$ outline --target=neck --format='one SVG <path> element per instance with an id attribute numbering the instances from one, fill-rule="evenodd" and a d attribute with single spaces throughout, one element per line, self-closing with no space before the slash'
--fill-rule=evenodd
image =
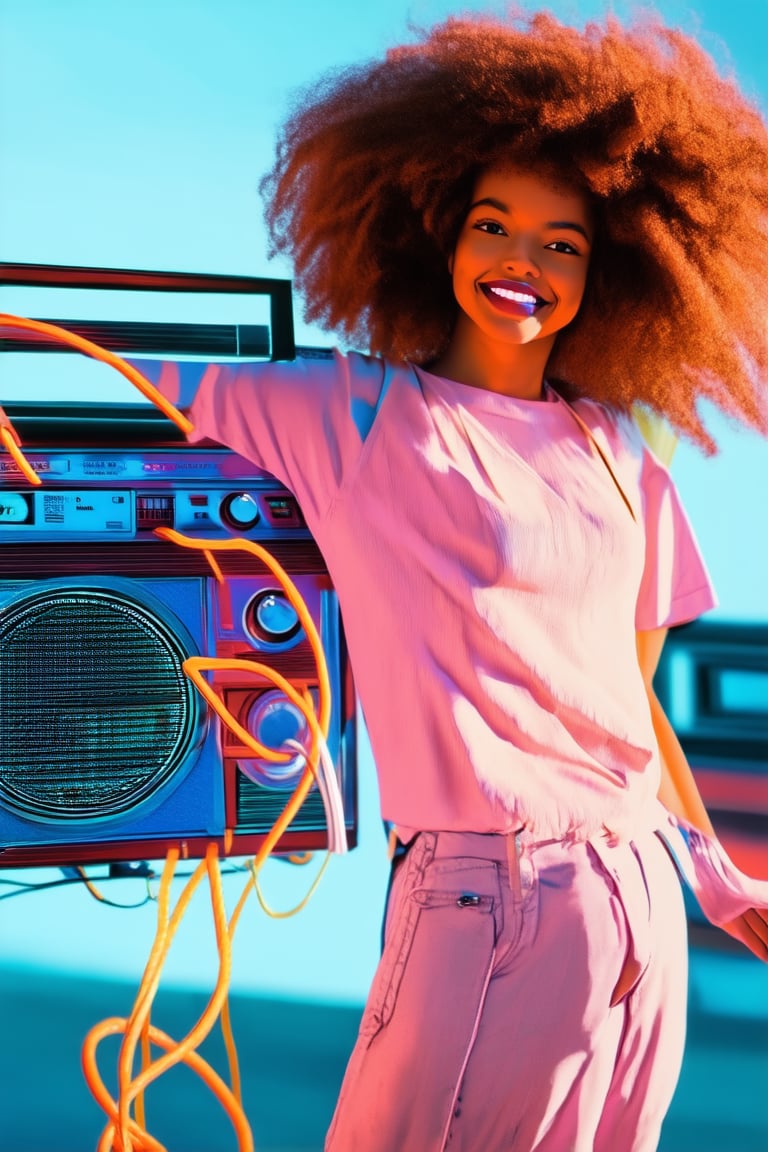
<path id="1" fill-rule="evenodd" d="M 555 340 L 539 340 L 523 344 L 514 344 L 490 341 L 473 327 L 467 331 L 459 321 L 447 349 L 430 367 L 430 371 L 444 378 L 489 391 L 521 399 L 537 400 L 542 399 L 545 369 Z"/>

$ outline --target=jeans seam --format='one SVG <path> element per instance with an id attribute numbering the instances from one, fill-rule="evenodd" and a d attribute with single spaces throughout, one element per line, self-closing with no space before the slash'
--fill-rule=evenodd
<path id="1" fill-rule="evenodd" d="M 370 1044 L 389 1020 L 413 941 L 417 924 L 422 911 L 418 903 L 410 900 L 408 895 L 415 885 L 423 882 L 425 872 L 434 855 L 436 837 L 431 832 L 420 835 L 404 861 L 403 886 L 395 914 L 406 918 L 400 936 L 400 947 L 389 968 L 389 978 L 375 1006 L 371 1005 L 371 1011 L 366 1013 L 369 1019 L 361 1024 L 361 1032 Z M 405 899 L 407 903 L 404 910 L 401 903 Z"/>

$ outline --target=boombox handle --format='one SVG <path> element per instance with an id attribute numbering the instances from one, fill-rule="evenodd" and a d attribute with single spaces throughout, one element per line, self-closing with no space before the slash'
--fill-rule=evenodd
<path id="1" fill-rule="evenodd" d="M 293 360 L 296 354 L 293 318 L 291 281 L 283 279 L 200 273 L 151 271 L 56 265 L 0 262 L 0 284 L 88 289 L 268 295 L 270 299 L 270 325 L 196 324 L 109 321 L 103 322 L 34 317 L 66 328 L 112 351 L 120 353 L 246 357 L 264 357 L 274 360 Z M 0 339 L 0 351 L 69 351 L 64 345 L 31 333 L 20 333 Z"/>

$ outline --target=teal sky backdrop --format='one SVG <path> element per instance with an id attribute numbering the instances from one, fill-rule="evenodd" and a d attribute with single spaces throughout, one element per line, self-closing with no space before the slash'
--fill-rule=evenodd
<path id="1" fill-rule="evenodd" d="M 0 260 L 289 276 L 291 268 L 268 260 L 257 184 L 271 162 L 276 131 L 296 90 L 325 71 L 369 57 L 410 36 L 411 25 L 427 25 L 456 11 L 504 11 L 506 5 L 438 0 L 383 0 L 370 6 L 358 0 L 113 0 L 0 0 Z M 290 921 L 270 921 L 253 901 L 238 931 L 232 982 L 234 987 L 344 1001 L 362 1000 L 377 956 L 379 919 L 386 869 L 370 756 L 363 751 L 361 847 L 347 858 L 333 861 L 309 909 Z M 768 473 L 768 443 L 714 420 L 723 451 L 711 461 L 686 444 L 679 447 L 673 468 L 720 594 L 720 617 L 765 620 L 768 552 L 764 498 Z M 6 900 L 0 918 L 0 961 L 138 978 L 147 957 L 154 927 L 154 907 L 122 912 L 99 906 L 79 887 Z M 768 107 L 768 0 L 660 0 L 655 7 L 664 20 L 691 32 L 764 110 Z M 134 399 L 123 379 L 79 358 L 0 356 L 0 399 Z M 200 899 L 191 909 L 168 963 L 169 980 L 209 988 L 216 965 L 210 911 Z M 307 876 L 276 862 L 264 869 L 264 888 L 283 907 L 305 890 Z M 33 314 L 53 305 L 42 293 L 0 288 L 0 309 Z M 547 6 L 563 19 L 581 25 L 607 8 L 589 0 L 554 0 Z M 214 319 L 220 304 L 163 303 L 167 318 Z M 147 302 L 110 296 L 108 314 L 138 319 Z M 68 312 L 98 318 L 105 302 L 83 297 Z M 333 337 L 302 325 L 297 315 L 300 342 L 330 344 Z M 226 879 L 227 899 L 233 904 L 245 880 L 241 874 Z M 108 893 L 128 902 L 138 894 L 130 881 Z M 616 2 L 610 9 L 623 18 L 638 6 Z M 51 879 L 51 870 L 35 870 L 24 878 Z"/>

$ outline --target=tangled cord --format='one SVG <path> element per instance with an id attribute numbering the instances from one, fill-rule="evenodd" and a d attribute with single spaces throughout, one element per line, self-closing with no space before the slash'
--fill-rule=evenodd
<path id="1" fill-rule="evenodd" d="M 170 888 L 179 854 L 176 848 L 168 852 L 158 894 L 158 919 L 155 939 L 129 1018 L 111 1017 L 94 1026 L 87 1035 L 82 1050 L 83 1069 L 86 1081 L 96 1100 L 109 1119 L 99 1141 L 97 1152 L 164 1152 L 163 1146 L 146 1131 L 142 1094 L 148 1085 L 176 1064 L 183 1062 L 196 1072 L 219 1100 L 232 1123 L 237 1137 L 239 1152 L 253 1152 L 253 1137 L 240 1101 L 239 1078 L 234 1050 L 228 1046 L 232 1090 L 196 1051 L 219 1017 L 226 1003 L 231 969 L 231 947 L 236 918 L 227 925 L 216 846 L 211 843 L 203 860 L 186 883 L 171 915 L 169 915 Z M 209 881 L 219 959 L 219 971 L 214 991 L 202 1015 L 186 1036 L 179 1043 L 149 1023 L 150 1012 L 170 945 L 196 888 L 207 872 Z M 108 1036 L 123 1034 L 118 1061 L 118 1082 L 117 1101 L 110 1096 L 99 1073 L 96 1058 L 97 1045 Z M 137 1077 L 133 1075 L 137 1043 L 143 1044 L 143 1069 Z M 164 1049 L 164 1055 L 153 1061 L 147 1059 L 150 1043 Z M 131 1117 L 131 1106 L 137 1100 L 137 1119 Z"/>
<path id="2" fill-rule="evenodd" d="M 144 1090 L 172 1067 L 183 1062 L 197 1074 L 218 1099 L 234 1127 L 239 1152 L 254 1152 L 253 1136 L 242 1106 L 239 1070 L 229 1014 L 228 997 L 234 933 L 251 889 L 269 915 L 280 918 L 300 911 L 311 897 L 328 863 L 328 856 L 304 899 L 290 912 L 276 912 L 267 905 L 259 886 L 259 872 L 296 815 L 314 782 L 319 785 L 327 817 L 330 851 L 343 852 L 347 849 L 341 793 L 327 745 L 331 711 L 330 681 L 322 643 L 309 610 L 288 575 L 264 548 L 247 540 L 197 540 L 162 527 L 155 534 L 185 547 L 203 550 L 217 581 L 225 581 L 212 552 L 233 549 L 246 550 L 259 558 L 279 580 L 304 629 L 315 659 L 318 684 L 318 712 L 306 683 L 301 692 L 271 667 L 252 661 L 191 657 L 182 664 L 185 673 L 224 723 L 258 757 L 273 761 L 291 761 L 298 750 L 304 762 L 301 779 L 249 865 L 250 874 L 229 922 L 226 918 L 217 845 L 210 843 L 170 913 L 170 890 L 180 853 L 175 846 L 168 851 L 157 895 L 158 914 L 155 937 L 130 1016 L 108 1018 L 90 1029 L 82 1048 L 82 1064 L 87 1085 L 109 1119 L 100 1137 L 97 1152 L 165 1152 L 164 1146 L 146 1130 Z M 205 874 L 208 878 L 219 962 L 216 985 L 203 1013 L 184 1038 L 178 1042 L 150 1023 L 150 1013 L 171 943 L 193 895 Z M 286 741 L 286 752 L 264 746 L 242 727 L 202 674 L 220 669 L 235 670 L 263 676 L 277 686 L 303 714 L 309 732 L 308 748 L 302 742 Z M 187 435 L 193 425 L 135 367 L 110 351 L 61 327 L 0 312 L 0 326 L 46 335 L 118 370 Z M 231 1088 L 196 1051 L 219 1018 L 224 1036 Z M 117 1099 L 111 1097 L 99 1072 L 96 1055 L 100 1042 L 113 1035 L 122 1035 L 117 1068 Z M 30 485 L 43 482 L 24 456 L 19 436 L 0 406 L 0 441 Z M 141 1071 L 134 1076 L 137 1048 L 141 1051 Z M 153 1060 L 152 1045 L 164 1052 Z M 231 842 L 232 832 L 226 831 L 225 846 Z"/>

